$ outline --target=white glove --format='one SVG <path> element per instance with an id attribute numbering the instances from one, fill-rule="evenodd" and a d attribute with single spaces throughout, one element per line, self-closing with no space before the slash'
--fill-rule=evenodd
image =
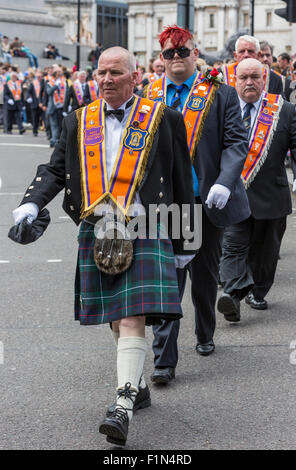
<path id="1" fill-rule="evenodd" d="M 12 99 L 8 99 L 8 104 L 10 105 L 14 105 L 14 100 Z"/>
<path id="2" fill-rule="evenodd" d="M 218 184 L 214 184 L 211 188 L 208 194 L 207 199 L 205 203 L 207 204 L 209 209 L 211 209 L 213 205 L 220 209 L 220 210 L 224 208 L 229 198 L 231 191 L 226 187 L 222 185 Z"/>
<path id="3" fill-rule="evenodd" d="M 31 223 L 37 218 L 39 211 L 39 210 L 38 206 L 34 203 L 26 203 L 13 210 L 14 225 L 15 224 L 16 225 L 20 223 L 27 217 L 28 217 L 28 222 Z"/>
<path id="4" fill-rule="evenodd" d="M 62 113 L 63 117 L 65 117 L 69 114 L 65 112 L 64 112 Z"/>
<path id="5" fill-rule="evenodd" d="M 28 97 L 30 98 L 27 98 L 26 102 L 27 100 L 27 103 L 31 104 L 33 101 L 32 97 Z"/>
<path id="6" fill-rule="evenodd" d="M 70 104 L 68 107 L 68 112 L 69 114 L 72 110 L 72 106 Z"/>
<path id="7" fill-rule="evenodd" d="M 296 192 L 296 179 L 294 179 L 292 190 L 294 192 Z"/>
<path id="8" fill-rule="evenodd" d="M 191 255 L 175 255 L 175 267 L 181 269 L 183 269 L 195 256 L 195 254 Z"/>

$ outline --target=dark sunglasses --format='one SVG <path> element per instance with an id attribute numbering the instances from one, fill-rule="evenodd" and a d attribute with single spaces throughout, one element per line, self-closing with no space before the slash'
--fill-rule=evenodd
<path id="1" fill-rule="evenodd" d="M 171 49 L 167 49 L 163 51 L 162 52 L 163 58 L 168 60 L 173 59 L 174 56 L 176 52 L 180 58 L 184 58 L 188 57 L 193 49 L 190 49 L 186 47 L 178 47 L 180 48 Z"/>

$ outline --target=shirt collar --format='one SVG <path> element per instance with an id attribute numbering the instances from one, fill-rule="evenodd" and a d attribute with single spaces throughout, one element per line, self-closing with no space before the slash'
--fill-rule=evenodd
<path id="1" fill-rule="evenodd" d="M 256 110 L 256 112 L 257 112 L 261 104 L 262 99 L 263 95 L 263 92 L 262 94 L 259 99 L 259 100 L 253 103 L 252 103 Z M 241 109 L 243 111 L 244 108 L 247 103 L 238 95 L 239 100 Z"/>
<path id="2" fill-rule="evenodd" d="M 183 85 L 184 85 L 190 90 L 192 87 L 197 74 L 197 72 L 194 72 L 184 83 L 183 81 Z M 176 85 L 173 81 L 168 78 L 168 76 L 166 76 L 167 86 L 172 85 Z"/>

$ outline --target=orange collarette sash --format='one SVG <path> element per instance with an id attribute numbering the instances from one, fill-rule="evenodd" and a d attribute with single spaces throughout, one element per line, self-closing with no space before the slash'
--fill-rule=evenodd
<path id="1" fill-rule="evenodd" d="M 105 116 L 104 109 L 105 101 L 100 99 L 76 111 L 78 123 L 78 144 L 81 174 L 82 205 L 80 218 L 82 219 L 93 213 L 97 205 L 105 199 L 110 198 L 123 213 L 128 218 L 127 212 L 134 198 L 135 193 L 143 178 L 154 136 L 164 112 L 164 105 L 137 96 L 134 101 L 119 148 L 110 179 L 108 182 L 106 162 L 105 135 Z"/>
<path id="2" fill-rule="evenodd" d="M 198 73 L 195 79 L 192 87 L 188 95 L 182 111 L 187 133 L 187 141 L 190 153 L 191 160 L 193 161 L 194 159 L 196 148 L 200 140 L 204 123 L 214 99 L 219 84 L 205 80 L 202 73 Z M 148 85 L 144 92 L 148 99 L 159 101 L 166 103 L 167 99 L 167 93 L 166 76 Z"/>
<path id="3" fill-rule="evenodd" d="M 64 77 L 61 77 L 60 82 L 61 82 L 60 85 L 59 91 L 57 90 L 54 91 L 53 96 L 54 104 L 57 105 L 58 103 L 62 104 L 64 103 L 66 87 L 66 81 Z M 49 81 L 49 82 L 52 87 L 55 86 L 55 80 L 52 76 Z"/>
<path id="4" fill-rule="evenodd" d="M 224 64 L 221 68 L 223 75 L 225 84 L 235 87 L 235 81 L 236 71 L 238 64 L 238 62 L 230 64 Z M 269 84 L 270 80 L 270 72 L 269 67 L 263 64 L 264 70 L 264 79 L 265 83 L 264 87 L 264 91 L 268 91 Z"/>
<path id="5" fill-rule="evenodd" d="M 38 79 L 36 79 L 33 81 L 33 85 L 35 90 L 36 97 L 39 98 L 40 94 L 41 87 L 40 82 Z"/>
<path id="6" fill-rule="evenodd" d="M 9 80 L 7 83 L 8 86 L 13 96 L 14 101 L 19 101 L 21 98 L 21 81 L 18 80 L 14 82 L 11 81 L 13 80 Z M 15 83 L 17 87 L 17 89 L 15 89 L 14 84 Z"/>
<path id="7" fill-rule="evenodd" d="M 246 190 L 255 178 L 265 161 L 276 130 L 279 118 L 279 114 L 284 101 L 280 95 L 270 94 L 265 92 L 253 126 L 249 141 L 249 151 L 241 177 Z"/>
<path id="8" fill-rule="evenodd" d="M 95 83 L 93 80 L 89 80 L 91 81 L 88 81 L 88 85 L 90 93 L 91 101 L 94 101 L 98 99 Z"/>
<path id="9" fill-rule="evenodd" d="M 82 87 L 80 82 L 79 80 L 75 80 L 73 84 L 73 86 L 75 93 L 79 106 L 81 106 L 83 103 L 83 99 L 84 99 L 82 91 Z"/>

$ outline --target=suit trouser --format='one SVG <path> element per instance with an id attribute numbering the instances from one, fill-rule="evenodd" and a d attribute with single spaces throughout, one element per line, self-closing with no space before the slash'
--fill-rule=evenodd
<path id="1" fill-rule="evenodd" d="M 224 229 L 216 227 L 211 223 L 203 208 L 202 213 L 202 244 L 198 253 L 189 265 L 182 270 L 177 269 L 180 297 L 182 301 L 186 280 L 187 268 L 191 279 L 191 292 L 193 304 L 195 308 L 195 332 L 199 343 L 205 343 L 213 338 L 216 324 L 215 307 L 218 283 L 219 261 L 220 261 L 222 240 Z M 156 325 L 152 327 L 154 335 L 153 347 L 155 367 L 176 367 L 178 359 L 177 341 L 180 324 L 179 320 L 169 322 L 167 321 L 162 321 L 161 325 Z"/>
<path id="2" fill-rule="evenodd" d="M 49 115 L 49 120 L 51 132 L 51 143 L 55 145 L 58 141 L 59 140 L 62 128 L 62 122 L 63 118 L 62 113 L 63 112 L 62 108 L 58 108 L 60 109 L 55 109 L 53 113 Z"/>
<path id="3" fill-rule="evenodd" d="M 8 108 L 7 113 L 7 130 L 10 131 L 12 130 L 13 123 L 14 117 L 19 130 L 19 131 L 23 129 L 23 127 L 21 115 L 21 110 L 9 110 Z"/>
<path id="4" fill-rule="evenodd" d="M 40 107 L 36 107 L 38 108 L 31 108 L 32 119 L 33 133 L 33 134 L 37 134 L 38 132 L 39 125 L 41 116 L 42 115 L 42 111 Z"/>
<path id="5" fill-rule="evenodd" d="M 286 229 L 286 216 L 276 219 L 260 220 L 254 219 L 252 216 L 240 223 L 229 227 L 225 230 L 223 241 L 223 248 L 220 266 L 220 273 L 221 281 L 224 287 L 224 292 L 231 295 L 236 294 L 241 299 L 251 290 L 256 298 L 262 300 L 266 295 L 270 289 L 273 283 L 277 265 L 281 242 Z"/>

